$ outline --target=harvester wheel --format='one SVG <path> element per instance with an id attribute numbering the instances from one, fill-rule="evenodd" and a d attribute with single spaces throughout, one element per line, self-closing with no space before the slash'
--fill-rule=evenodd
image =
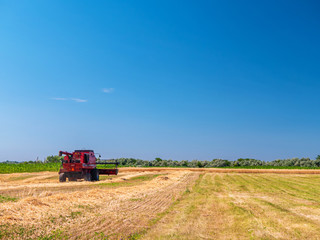
<path id="1" fill-rule="evenodd" d="M 92 172 L 92 180 L 97 181 L 99 181 L 99 170 L 98 169 L 94 169 Z"/>
<path id="2" fill-rule="evenodd" d="M 92 181 L 92 177 L 91 172 L 87 172 L 89 173 L 86 173 L 84 177 L 85 181 Z"/>
<path id="3" fill-rule="evenodd" d="M 66 175 L 64 173 L 60 173 L 59 176 L 59 182 L 66 182 Z"/>
<path id="4" fill-rule="evenodd" d="M 99 181 L 99 170 L 96 169 L 96 175 L 95 180 L 98 181 Z"/>

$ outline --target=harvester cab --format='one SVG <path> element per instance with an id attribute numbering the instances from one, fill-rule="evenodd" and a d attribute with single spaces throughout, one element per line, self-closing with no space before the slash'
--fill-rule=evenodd
<path id="1" fill-rule="evenodd" d="M 62 151 L 59 152 L 59 156 L 65 155 L 62 162 L 59 172 L 59 181 L 64 183 L 68 177 L 68 181 L 76 181 L 79 179 L 84 179 L 87 181 L 99 181 L 99 175 L 118 175 L 118 161 L 112 162 L 105 160 L 102 162 L 98 162 L 93 150 L 75 150 L 73 153 Z M 113 168 L 103 169 L 99 169 L 95 166 L 98 164 L 105 164 L 113 166 Z"/>

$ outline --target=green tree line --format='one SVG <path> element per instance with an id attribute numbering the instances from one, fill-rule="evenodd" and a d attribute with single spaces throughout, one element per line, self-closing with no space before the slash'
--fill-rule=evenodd
<path id="1" fill-rule="evenodd" d="M 125 158 L 111 159 L 107 161 L 101 160 L 97 160 L 101 163 L 106 163 L 106 165 L 100 165 L 99 168 L 112 167 L 107 163 L 111 161 L 116 161 L 119 163 L 119 167 L 177 167 L 200 168 L 288 168 L 320 168 L 320 154 L 314 160 L 307 158 L 297 158 L 285 159 L 270 161 L 265 161 L 249 158 L 240 158 L 234 161 L 219 159 L 214 159 L 210 161 L 206 161 L 194 160 L 190 161 L 184 160 L 180 161 L 172 160 L 167 160 L 159 158 L 155 158 L 154 160 L 144 160 L 132 158 Z M 8 161 L 0 163 L 0 173 L 28 172 L 51 171 L 58 171 L 61 165 L 61 161 L 64 157 L 54 156 L 49 156 L 43 161 L 16 162 Z"/>
<path id="2" fill-rule="evenodd" d="M 222 159 L 214 159 L 210 161 L 204 160 L 205 161 L 195 160 L 190 161 L 184 160 L 180 161 L 172 160 L 165 160 L 160 158 L 156 158 L 153 160 L 144 160 L 132 158 L 125 158 L 111 159 L 114 161 L 119 161 L 119 166 L 128 167 L 179 167 L 202 168 L 217 168 L 226 167 L 265 168 L 287 168 L 285 167 L 294 168 L 316 168 L 320 167 L 320 155 L 318 155 L 316 159 L 312 160 L 309 158 L 295 158 L 278 160 L 270 161 L 264 161 L 255 159 L 247 158 L 240 158 L 235 161 L 226 160 Z"/>

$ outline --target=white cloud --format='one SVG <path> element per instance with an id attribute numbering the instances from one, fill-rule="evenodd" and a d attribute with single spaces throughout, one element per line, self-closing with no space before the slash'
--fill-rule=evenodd
<path id="1" fill-rule="evenodd" d="M 69 100 L 67 98 L 51 98 L 54 100 L 62 101 Z"/>
<path id="2" fill-rule="evenodd" d="M 105 93 L 110 93 L 114 91 L 114 88 L 104 88 L 101 90 Z"/>
<path id="3" fill-rule="evenodd" d="M 70 99 L 76 102 L 83 103 L 83 102 L 87 102 L 89 100 L 84 99 L 74 98 Z"/>
<path id="4" fill-rule="evenodd" d="M 63 101 L 71 101 L 69 100 L 74 101 L 80 103 L 86 102 L 89 101 L 85 99 L 73 98 L 51 98 L 52 100 Z"/>

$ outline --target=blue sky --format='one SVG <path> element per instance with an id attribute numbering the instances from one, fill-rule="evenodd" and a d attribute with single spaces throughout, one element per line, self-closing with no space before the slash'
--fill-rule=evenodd
<path id="1" fill-rule="evenodd" d="M 264 160 L 297 157 L 316 157 L 320 152 L 320 104 L 319 90 L 320 86 L 320 4 L 316 1 L 101 1 L 9 1 L 0 1 L 0 160 L 31 160 L 57 154 L 59 150 L 94 149 L 106 158 L 131 157 L 146 159 L 162 158 L 180 160 L 210 160 L 214 158 L 234 159 L 248 157 Z"/>

